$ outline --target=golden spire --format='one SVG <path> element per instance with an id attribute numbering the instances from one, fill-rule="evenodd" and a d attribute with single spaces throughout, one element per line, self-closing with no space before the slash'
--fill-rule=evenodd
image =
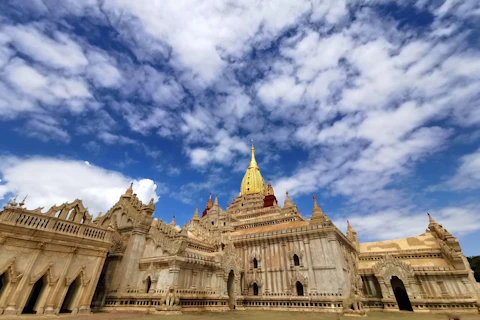
<path id="1" fill-rule="evenodd" d="M 175 221 L 175 217 L 173 214 L 172 218 L 172 222 L 171 220 L 170 226 L 171 226 L 175 227 L 176 225 Z"/>
<path id="2" fill-rule="evenodd" d="M 258 168 L 258 165 L 255 158 L 255 151 L 254 146 L 252 143 L 251 152 L 251 158 L 249 168 Z"/>
<path id="3" fill-rule="evenodd" d="M 290 207 L 292 206 L 292 202 L 290 198 L 289 199 L 288 191 L 286 191 L 286 197 L 284 203 L 284 207 Z"/>
<path id="4" fill-rule="evenodd" d="M 264 193 L 266 189 L 265 183 L 261 175 L 260 170 L 256 161 L 255 156 L 255 149 L 252 143 L 251 154 L 251 158 L 249 167 L 247 169 L 242 181 L 241 186 L 240 196 L 248 194 L 259 193 Z"/>
<path id="5" fill-rule="evenodd" d="M 197 206 L 193 217 L 192 220 L 200 220 L 200 219 L 198 211 L 198 206 Z"/>

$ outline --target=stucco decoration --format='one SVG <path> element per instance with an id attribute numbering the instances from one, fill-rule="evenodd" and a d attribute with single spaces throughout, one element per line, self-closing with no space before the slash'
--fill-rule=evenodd
<path id="1" fill-rule="evenodd" d="M 249 287 L 253 286 L 254 283 L 256 283 L 259 288 L 263 286 L 263 281 L 261 275 L 255 272 L 250 274 L 247 277 L 247 283 Z"/>
<path id="2" fill-rule="evenodd" d="M 233 270 L 236 278 L 240 277 L 240 274 L 243 270 L 241 266 L 242 261 L 240 257 L 236 254 L 233 242 L 229 241 L 226 246 L 224 252 L 224 254 L 221 259 L 221 265 L 224 271 L 224 275 L 225 279 L 228 279 L 229 271 Z"/>
<path id="3" fill-rule="evenodd" d="M 84 265 L 79 268 L 78 268 L 76 272 L 75 272 L 70 276 L 66 276 L 65 279 L 65 286 L 69 286 L 70 285 L 80 276 L 81 284 L 82 286 L 86 286 L 90 281 L 90 278 L 87 276 L 85 271 L 86 267 L 85 265 Z"/>
<path id="4" fill-rule="evenodd" d="M 33 274 L 30 278 L 30 284 L 34 284 L 35 283 L 42 277 L 46 274 L 47 276 L 47 280 L 49 285 L 53 285 L 54 284 L 58 281 L 58 277 L 54 276 L 53 271 L 53 263 L 50 263 L 43 269 L 39 272 L 35 274 Z"/>
<path id="5" fill-rule="evenodd" d="M 13 283 L 16 283 L 23 275 L 23 274 L 17 271 L 16 268 L 15 263 L 16 259 L 15 257 L 10 259 L 1 267 L 0 268 L 0 275 L 6 273 L 8 274 L 8 280 Z"/>
<path id="6" fill-rule="evenodd" d="M 292 288 L 293 286 L 294 288 L 298 280 L 305 288 L 308 286 L 308 277 L 303 275 L 301 272 L 297 271 L 295 271 L 292 276 L 290 280 Z M 293 288 L 292 291 L 294 291 Z"/>
<path id="7" fill-rule="evenodd" d="M 289 256 L 290 260 L 290 264 L 293 268 L 294 264 L 294 255 L 297 255 L 299 259 L 300 266 L 302 266 L 303 268 L 304 262 L 304 251 L 303 249 L 295 248 L 291 250 L 290 249 Z"/>
<path id="8" fill-rule="evenodd" d="M 393 291 L 391 290 L 390 281 L 394 276 L 398 277 L 403 283 L 408 294 L 411 299 L 418 297 L 417 293 L 416 282 L 413 271 L 411 267 L 408 263 L 403 262 L 396 259 L 392 255 L 386 254 L 382 259 L 372 267 L 374 274 L 380 282 L 385 284 L 385 286 L 381 286 L 382 292 L 383 297 L 393 297 Z"/>

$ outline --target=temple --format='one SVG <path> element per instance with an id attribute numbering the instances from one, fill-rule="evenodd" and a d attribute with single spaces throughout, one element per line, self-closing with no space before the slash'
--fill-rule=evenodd
<path id="1" fill-rule="evenodd" d="M 407 238 L 365 243 L 359 243 L 357 234 L 348 221 L 346 235 L 332 222 L 313 196 L 311 217 L 307 219 L 300 212 L 287 193 L 283 205 L 278 204 L 271 182 L 265 185 L 252 145 L 250 162 L 240 186 L 240 193 L 225 209 L 219 206 L 218 197 L 210 196 L 201 215 L 197 206 L 190 221 L 181 227 L 176 225 L 174 216 L 170 223 L 154 217 L 155 207 L 153 199 L 147 204 L 141 202 L 130 186 L 109 211 L 93 218 L 80 200 L 53 207 L 43 214 L 41 208 L 30 210 L 13 200 L 0 211 L 0 314 L 18 314 L 27 313 L 44 314 L 137 311 L 164 314 L 191 311 L 245 309 L 328 312 L 363 314 L 370 310 L 428 312 L 447 311 L 479 313 L 480 288 L 456 238 L 430 216 L 425 234 Z M 155 216 L 169 218 L 160 211 Z"/>

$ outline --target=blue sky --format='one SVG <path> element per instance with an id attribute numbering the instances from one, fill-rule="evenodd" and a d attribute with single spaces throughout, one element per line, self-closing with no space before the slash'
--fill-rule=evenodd
<path id="1" fill-rule="evenodd" d="M 270 178 L 281 204 L 287 189 L 305 217 L 310 217 L 314 192 L 323 209 L 342 231 L 348 218 L 363 242 L 418 235 L 428 226 L 427 211 L 460 239 L 466 255 L 479 254 L 480 224 L 480 106 L 480 6 L 477 1 L 177 1 L 66 1 L 29 0 L 0 2 L 0 201 L 2 205 L 18 193 L 20 198 L 28 193 L 27 207 L 48 206 L 80 198 L 94 215 L 108 210 L 133 180 L 135 191 L 143 201 L 156 200 L 155 216 L 169 222 L 174 214 L 179 225 L 188 222 L 197 206 L 202 210 L 210 192 L 218 195 L 222 208 L 238 194 L 242 177 L 249 162 L 250 141 L 254 139 L 257 157 L 264 179 Z"/>

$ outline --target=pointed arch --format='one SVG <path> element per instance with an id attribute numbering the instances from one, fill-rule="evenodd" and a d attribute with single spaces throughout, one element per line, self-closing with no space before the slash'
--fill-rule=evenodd
<path id="1" fill-rule="evenodd" d="M 86 286 L 90 281 L 90 278 L 87 276 L 85 271 L 86 267 L 87 266 L 82 266 L 70 277 L 66 276 L 65 279 L 65 286 L 69 286 L 80 276 L 82 286 Z"/>
<path id="2" fill-rule="evenodd" d="M 16 259 L 15 257 L 10 259 L 1 267 L 0 268 L 0 275 L 4 274 L 4 273 L 8 274 L 8 278 L 9 282 L 15 283 L 16 282 L 23 276 L 23 273 L 20 273 L 16 271 L 15 264 Z"/>
<path id="3" fill-rule="evenodd" d="M 53 273 L 53 263 L 51 263 L 46 266 L 39 272 L 35 274 L 32 274 L 30 278 L 30 284 L 34 284 L 41 278 L 45 275 L 47 275 L 46 280 L 47 278 L 48 284 L 48 285 L 52 285 L 56 283 L 58 281 L 58 277 L 55 277 Z"/>
<path id="4" fill-rule="evenodd" d="M 295 248 L 291 250 L 290 249 L 289 255 L 290 263 L 292 267 L 294 266 L 298 266 L 303 267 L 304 263 L 303 265 L 304 250 L 302 249 Z M 296 255 L 296 259 L 295 257 Z"/>

